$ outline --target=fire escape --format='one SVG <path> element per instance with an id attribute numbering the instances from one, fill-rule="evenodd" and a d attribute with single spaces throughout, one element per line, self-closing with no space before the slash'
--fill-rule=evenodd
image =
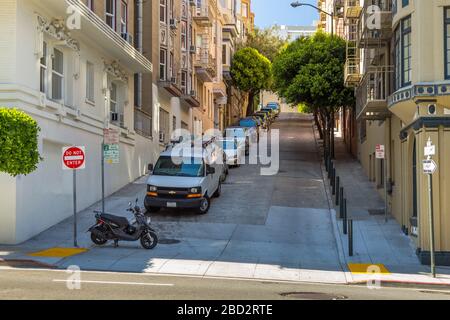
<path id="1" fill-rule="evenodd" d="M 383 120 L 390 115 L 387 105 L 387 100 L 390 93 L 392 75 L 394 71 L 394 67 L 390 63 L 390 58 L 389 45 L 392 35 L 392 19 L 391 0 L 365 0 L 359 21 L 358 30 L 357 46 L 361 53 L 363 58 L 360 62 L 362 64 L 358 69 L 363 71 L 358 86 L 357 84 L 356 95 L 357 100 L 356 109 L 357 119 L 366 120 Z"/>
<path id="2" fill-rule="evenodd" d="M 346 38 L 347 42 L 346 49 L 346 58 L 344 78 L 345 87 L 358 87 L 362 77 L 360 69 L 360 65 L 361 61 L 360 56 L 360 51 L 358 45 L 358 27 L 361 16 L 362 8 L 360 4 L 360 0 L 345 0 L 344 5 L 344 18 Z"/>

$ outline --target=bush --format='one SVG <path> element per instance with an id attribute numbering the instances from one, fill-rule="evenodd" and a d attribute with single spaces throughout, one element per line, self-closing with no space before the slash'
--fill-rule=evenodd
<path id="1" fill-rule="evenodd" d="M 36 170 L 38 164 L 41 159 L 38 150 L 38 134 L 40 130 L 35 120 L 25 113 L 16 109 L 4 108 L 0 108 L 0 172 L 4 172 L 14 177 L 21 174 L 26 175 Z"/>

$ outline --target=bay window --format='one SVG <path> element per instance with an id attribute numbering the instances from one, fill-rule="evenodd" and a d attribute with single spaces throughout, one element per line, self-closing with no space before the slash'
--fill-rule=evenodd
<path id="1" fill-rule="evenodd" d="M 120 27 L 120 31 L 122 35 L 126 34 L 128 31 L 128 27 L 127 29 L 128 23 L 128 9 L 127 4 L 126 2 L 122 0 L 121 3 L 121 10 Z"/>
<path id="2" fill-rule="evenodd" d="M 410 16 L 402 20 L 399 25 L 396 29 L 394 33 L 394 44 L 395 78 L 395 89 L 397 90 L 401 88 L 411 84 L 412 78 L 412 53 L 411 30 L 411 16 Z"/>

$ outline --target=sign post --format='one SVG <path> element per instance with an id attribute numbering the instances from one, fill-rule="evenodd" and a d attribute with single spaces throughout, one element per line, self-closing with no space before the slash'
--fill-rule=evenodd
<path id="1" fill-rule="evenodd" d="M 436 154 L 436 149 L 432 142 L 430 137 L 427 142 L 427 145 L 424 150 L 424 155 L 428 158 L 423 161 L 423 168 L 424 174 L 428 174 L 428 179 L 429 207 L 428 205 L 429 213 L 430 235 L 430 259 L 431 273 L 434 279 L 436 276 L 435 254 L 434 245 L 434 222 L 433 191 L 433 175 L 437 169 L 437 165 L 434 160 L 430 158 Z"/>
<path id="2" fill-rule="evenodd" d="M 376 158 L 382 160 L 383 162 L 384 189 L 385 193 L 385 221 L 387 224 L 388 220 L 388 201 L 387 180 L 387 166 L 385 150 L 385 146 L 383 145 L 377 145 L 376 148 Z"/>
<path id="3" fill-rule="evenodd" d="M 102 181 L 101 186 L 102 184 L 102 213 L 105 213 L 105 162 L 112 164 L 113 163 L 119 163 L 119 151 L 120 131 L 113 129 L 103 129 L 103 140 L 101 146 L 101 163 Z"/>
<path id="4" fill-rule="evenodd" d="M 77 238 L 77 194 L 76 175 L 76 171 L 79 170 L 85 169 L 85 147 L 83 146 L 80 147 L 74 146 L 70 147 L 64 147 L 62 150 L 62 164 L 64 170 L 73 170 L 73 203 L 74 225 L 73 229 L 74 233 L 74 247 L 78 247 Z"/>

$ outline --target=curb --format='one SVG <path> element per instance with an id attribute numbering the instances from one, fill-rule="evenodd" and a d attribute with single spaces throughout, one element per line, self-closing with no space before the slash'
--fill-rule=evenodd
<path id="1" fill-rule="evenodd" d="M 347 262 L 345 258 L 345 253 L 342 242 L 341 238 L 339 235 L 339 231 L 336 218 L 336 213 L 334 207 L 332 198 L 328 187 L 326 182 L 327 180 L 325 172 L 325 168 L 321 159 L 319 163 L 320 167 L 322 176 L 322 182 L 323 182 L 328 204 L 330 216 L 332 222 L 333 236 L 334 236 L 340 264 L 344 274 L 347 284 L 350 284 L 354 281 L 350 271 L 348 268 Z M 321 149 L 318 143 L 316 127 L 313 122 L 312 126 L 314 138 L 316 145 L 317 149 L 320 152 Z"/>
<path id="2" fill-rule="evenodd" d="M 450 283 L 438 283 L 422 282 L 412 281 L 390 280 L 380 280 L 379 282 L 381 287 L 401 288 L 422 289 L 429 289 L 433 290 L 440 289 L 450 289 Z M 347 284 L 356 286 L 363 285 L 367 285 L 367 281 L 354 281 Z"/>
<path id="3" fill-rule="evenodd" d="M 55 265 L 29 259 L 0 259 L 0 267 L 22 268 L 36 268 L 51 269 L 55 269 L 59 268 Z"/>

